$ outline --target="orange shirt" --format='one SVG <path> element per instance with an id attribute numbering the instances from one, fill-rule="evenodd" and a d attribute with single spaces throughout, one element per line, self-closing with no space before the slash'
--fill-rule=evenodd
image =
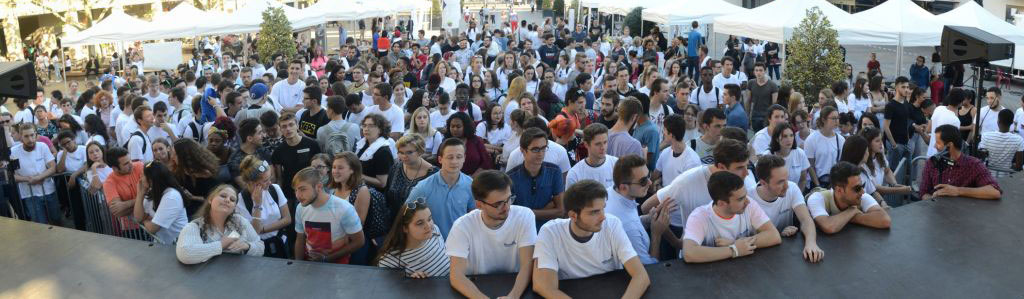
<path id="1" fill-rule="evenodd" d="M 377 46 L 379 52 L 384 52 L 389 51 L 391 43 L 389 39 L 385 37 L 379 37 L 377 41 L 378 45 Z"/>
<path id="2" fill-rule="evenodd" d="M 103 184 L 103 191 L 105 198 L 109 204 L 114 202 L 115 198 L 122 201 L 135 199 L 138 191 L 137 186 L 140 182 L 143 172 L 143 162 L 137 161 L 132 163 L 132 170 L 130 174 L 124 175 L 115 171 L 110 174 Z M 120 228 L 125 229 L 132 229 L 137 227 L 130 217 L 121 217 L 118 219 L 121 224 Z"/>

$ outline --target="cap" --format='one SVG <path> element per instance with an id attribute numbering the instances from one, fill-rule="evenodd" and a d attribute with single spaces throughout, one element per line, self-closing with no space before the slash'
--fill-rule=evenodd
<path id="1" fill-rule="evenodd" d="M 261 83 L 260 83 L 253 84 L 249 90 L 252 99 L 257 100 L 263 98 L 266 94 L 268 90 L 267 86 L 265 84 Z"/>

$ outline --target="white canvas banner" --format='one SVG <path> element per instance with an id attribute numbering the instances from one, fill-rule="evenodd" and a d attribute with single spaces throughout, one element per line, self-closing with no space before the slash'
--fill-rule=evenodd
<path id="1" fill-rule="evenodd" d="M 182 44 L 179 40 L 173 42 L 151 43 L 143 44 L 144 62 L 143 71 L 174 70 L 184 61 L 182 53 Z"/>

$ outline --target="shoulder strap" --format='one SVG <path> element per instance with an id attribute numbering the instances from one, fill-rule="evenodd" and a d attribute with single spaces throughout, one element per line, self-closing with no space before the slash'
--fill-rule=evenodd
<path id="1" fill-rule="evenodd" d="M 189 128 L 190 128 L 193 134 L 193 135 L 192 139 L 196 140 L 198 142 L 202 143 L 203 141 L 203 137 L 195 122 L 190 122 L 189 124 Z"/>
<path id="2" fill-rule="evenodd" d="M 838 153 L 836 159 L 836 163 L 840 162 L 840 158 L 842 153 L 842 149 L 839 144 L 839 134 L 836 134 L 835 138 L 836 142 L 837 149 Z"/>
<path id="3" fill-rule="evenodd" d="M 719 88 L 717 87 L 714 88 L 716 100 L 716 106 L 717 106 L 721 105 L 720 96 Z"/>
<path id="4" fill-rule="evenodd" d="M 695 152 L 696 150 L 696 145 L 697 147 L 696 141 L 697 141 L 696 139 L 692 139 L 690 142 L 690 146 Z"/>
<path id="5" fill-rule="evenodd" d="M 143 135 L 141 131 L 136 131 L 132 133 L 131 134 L 128 139 L 124 144 L 124 148 L 128 148 L 130 142 L 132 138 L 137 136 L 141 138 L 143 138 L 142 151 L 143 155 L 147 150 L 147 145 L 145 141 L 145 137 Z"/>
<path id="6" fill-rule="evenodd" d="M 252 199 L 251 194 L 248 190 L 244 190 L 240 193 L 247 212 L 248 211 L 251 213 L 253 207 L 253 203 Z"/>

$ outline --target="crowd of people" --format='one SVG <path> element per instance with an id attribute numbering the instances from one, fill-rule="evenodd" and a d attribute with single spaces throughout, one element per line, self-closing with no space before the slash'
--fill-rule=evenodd
<path id="1" fill-rule="evenodd" d="M 132 65 L 121 77 L 109 68 L 97 80 L 71 81 L 69 91 L 40 92 L 35 99 L 17 101 L 19 112 L 0 114 L 13 160 L 20 161 L 14 177 L 30 220 L 42 223 L 61 221 L 64 208 L 55 194 L 54 176 L 69 174 L 68 188 L 105 197 L 117 233 L 145 231 L 157 242 L 176 245 L 178 259 L 185 264 L 201 263 L 225 253 L 396 268 L 415 278 L 448 276 L 454 289 L 471 298 L 484 296 L 467 275 L 518 273 L 508 296 L 520 297 L 528 286 L 545 297 L 560 297 L 558 279 L 582 278 L 624 268 L 632 278 L 624 297 L 640 297 L 650 283 L 643 265 L 676 258 L 697 264 L 745 256 L 803 234 L 802 259 L 818 263 L 826 253 L 816 244 L 816 232 L 837 233 L 850 223 L 884 230 L 891 226 L 889 195 L 916 198 L 951 196 L 998 199 L 1002 192 L 992 173 L 1021 168 L 1022 115 L 1000 107 L 1001 90 L 987 89 L 987 107 L 972 107 L 973 92 L 959 88 L 937 92 L 903 77 L 885 78 L 871 62 L 859 75 L 847 64 L 848 77 L 813 95 L 801 95 L 778 77 L 778 46 L 750 39 L 730 41 L 728 53 L 710 53 L 695 21 L 688 35 L 668 39 L 654 27 L 646 37 L 605 30 L 598 22 L 569 29 L 562 18 L 540 24 L 470 24 L 468 31 L 427 37 L 423 31 L 375 30 L 371 49 L 360 49 L 351 38 L 330 55 L 318 47 L 293 58 L 204 51 L 177 71 L 143 75 Z M 936 156 L 925 164 L 918 187 L 895 180 L 894 166 L 917 156 Z M 976 133 L 988 162 L 966 154 Z"/>

